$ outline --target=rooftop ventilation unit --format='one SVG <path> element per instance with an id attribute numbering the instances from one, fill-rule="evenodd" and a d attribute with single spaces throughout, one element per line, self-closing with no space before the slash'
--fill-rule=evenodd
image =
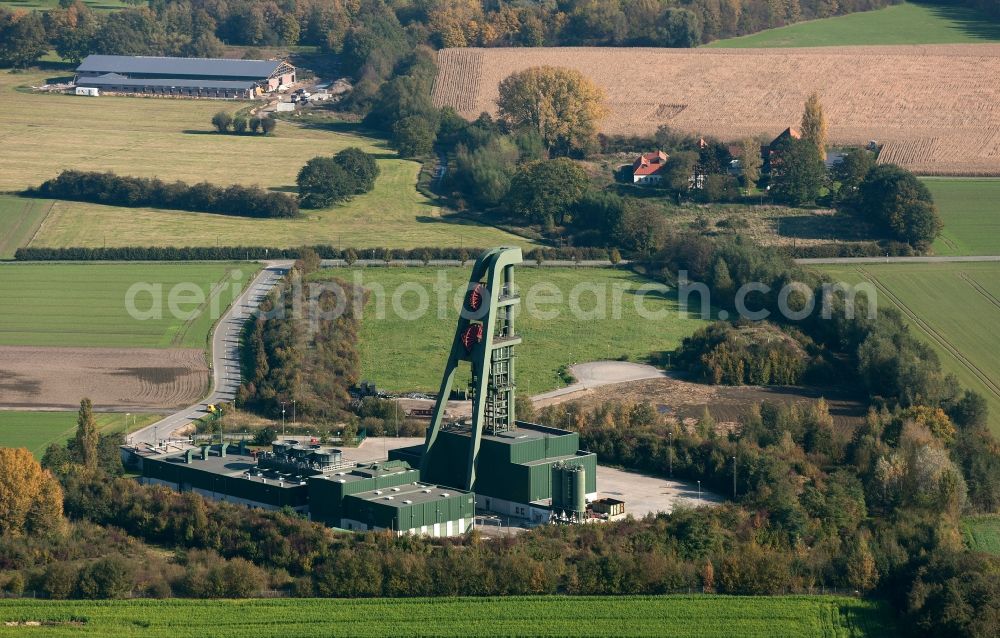
<path id="1" fill-rule="evenodd" d="M 411 500 L 404 500 L 403 503 L 409 505 L 410 503 L 411 505 L 413 501 Z"/>
<path id="2" fill-rule="evenodd" d="M 394 487 L 392 488 L 391 488 L 393 492 L 399 492 L 400 490 L 400 488 L 398 487 Z"/>
<path id="3" fill-rule="evenodd" d="M 442 492 L 441 495 L 443 497 L 449 497 L 450 495 L 450 494 L 446 492 Z"/>
<path id="4" fill-rule="evenodd" d="M 387 496 L 386 495 L 385 500 L 393 500 L 394 497 L 392 496 Z"/>

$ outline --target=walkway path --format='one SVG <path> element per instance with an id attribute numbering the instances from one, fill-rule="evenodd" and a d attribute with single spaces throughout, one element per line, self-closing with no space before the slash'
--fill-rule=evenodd
<path id="1" fill-rule="evenodd" d="M 211 351 L 213 376 L 211 392 L 203 400 L 150 425 L 129 434 L 127 438 L 127 444 L 155 444 L 157 440 L 169 437 L 172 431 L 208 414 L 208 405 L 233 401 L 241 381 L 239 351 L 240 333 L 245 322 L 257 308 L 271 290 L 290 269 L 293 261 L 271 261 L 266 263 L 265 267 L 219 320 L 213 330 Z"/>
<path id="2" fill-rule="evenodd" d="M 569 372 L 578 380 L 571 385 L 534 396 L 532 399 L 536 406 L 544 406 L 546 401 L 602 386 L 632 381 L 667 377 L 666 373 L 662 370 L 650 365 L 620 361 L 596 361 L 569 366 Z"/>

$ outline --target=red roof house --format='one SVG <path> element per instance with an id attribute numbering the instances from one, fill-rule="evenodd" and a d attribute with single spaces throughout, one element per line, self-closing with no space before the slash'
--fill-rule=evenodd
<path id="1" fill-rule="evenodd" d="M 658 183 L 662 181 L 664 168 L 668 159 L 668 155 L 660 150 L 655 152 L 640 155 L 633 163 L 633 183 L 640 184 L 647 184 Z"/>

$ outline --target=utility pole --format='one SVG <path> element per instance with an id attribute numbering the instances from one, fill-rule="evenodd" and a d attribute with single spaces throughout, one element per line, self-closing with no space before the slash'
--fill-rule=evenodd
<path id="1" fill-rule="evenodd" d="M 733 463 L 733 498 L 735 501 L 737 494 L 737 458 L 735 455 L 732 457 Z"/>

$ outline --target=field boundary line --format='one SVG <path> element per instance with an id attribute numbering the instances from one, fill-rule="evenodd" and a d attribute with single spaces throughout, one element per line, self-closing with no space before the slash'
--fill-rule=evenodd
<path id="1" fill-rule="evenodd" d="M 222 279 L 214 285 L 207 297 L 197 309 L 197 314 L 189 320 L 185 322 L 171 340 L 170 347 L 179 347 L 184 338 L 194 323 L 201 318 L 202 314 L 221 293 L 224 288 L 228 285 L 228 277 L 238 269 L 227 269 Z M 210 326 L 209 334 L 211 337 L 212 329 Z M 213 328 L 215 323 L 213 321 Z"/>
<path id="2" fill-rule="evenodd" d="M 868 271 L 862 268 L 857 270 L 882 292 L 908 317 L 935 342 L 953 356 L 978 378 L 991 393 L 1000 399 L 1000 386 L 995 382 L 963 353 L 936 330 L 932 325 L 920 318 L 918 314 L 910 308 L 884 284 Z"/>
<path id="3" fill-rule="evenodd" d="M 50 200 L 49 203 L 48 209 L 40 219 L 29 240 L 25 243 L 25 247 L 29 246 L 34 242 L 44 225 L 48 220 L 55 206 L 56 200 Z"/>
<path id="4" fill-rule="evenodd" d="M 983 287 L 966 273 L 960 271 L 959 276 L 968 283 L 979 293 L 983 296 L 993 305 L 1000 310 L 1000 301 L 991 293 Z"/>

